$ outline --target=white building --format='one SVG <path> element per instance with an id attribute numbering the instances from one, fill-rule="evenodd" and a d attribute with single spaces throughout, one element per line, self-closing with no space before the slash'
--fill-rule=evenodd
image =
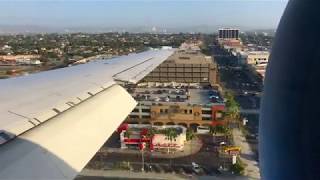
<path id="1" fill-rule="evenodd" d="M 249 51 L 247 54 L 247 64 L 257 65 L 262 64 L 267 64 L 269 57 L 270 53 L 267 51 Z"/>
<path id="2" fill-rule="evenodd" d="M 178 151 L 182 151 L 184 147 L 186 140 L 186 131 L 187 129 L 183 126 L 177 125 L 173 125 L 155 126 L 144 124 L 122 124 L 118 129 L 120 136 L 121 148 L 123 149 L 127 148 L 132 147 L 139 149 L 141 149 L 141 144 L 148 144 L 150 150 L 158 150 L 173 151 L 171 150 Z M 176 130 L 178 136 L 170 141 L 163 131 L 169 128 L 172 128 Z M 154 129 L 156 131 L 151 138 L 146 135 L 150 129 Z"/>

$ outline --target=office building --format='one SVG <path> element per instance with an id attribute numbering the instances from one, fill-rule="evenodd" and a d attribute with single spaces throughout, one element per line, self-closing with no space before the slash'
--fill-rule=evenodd
<path id="1" fill-rule="evenodd" d="M 219 29 L 219 39 L 239 39 L 239 29 L 223 28 L 221 29 Z"/>

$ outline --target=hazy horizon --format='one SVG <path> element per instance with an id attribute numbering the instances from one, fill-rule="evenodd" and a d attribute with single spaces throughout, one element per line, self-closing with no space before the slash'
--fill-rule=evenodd
<path id="1" fill-rule="evenodd" d="M 1 4 L 0 9 L 0 32 L 12 28 L 38 28 L 44 31 L 60 31 L 63 29 L 77 29 L 87 31 L 106 31 L 114 29 L 118 31 L 122 29 L 130 31 L 151 31 L 152 29 L 156 31 L 209 31 L 213 31 L 220 27 L 235 27 L 246 30 L 255 29 L 275 29 L 285 8 L 287 1 L 283 0 L 208 0 L 193 1 L 177 0 L 170 1 L 166 0 L 162 1 L 158 0 L 122 0 L 118 1 L 104 0 L 106 1 L 98 0 L 93 1 L 83 0 L 73 0 L 69 1 L 65 0 L 23 0 L 15 0 L 11 1 L 5 0 L 0 0 Z"/>

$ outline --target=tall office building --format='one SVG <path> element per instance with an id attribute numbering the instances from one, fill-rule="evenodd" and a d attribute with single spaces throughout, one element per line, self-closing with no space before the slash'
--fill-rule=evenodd
<path id="1" fill-rule="evenodd" d="M 221 29 L 219 29 L 219 38 L 222 39 L 239 39 L 239 29 L 223 28 Z"/>

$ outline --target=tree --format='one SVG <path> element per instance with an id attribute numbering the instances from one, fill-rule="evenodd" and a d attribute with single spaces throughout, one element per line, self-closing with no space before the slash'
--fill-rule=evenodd
<path id="1" fill-rule="evenodd" d="M 240 107 L 239 105 L 234 98 L 234 97 L 230 92 L 226 92 L 225 94 L 226 102 L 227 111 L 226 115 L 230 117 L 228 118 L 231 118 L 231 120 L 238 120 L 240 117 Z"/>
<path id="2" fill-rule="evenodd" d="M 230 169 L 234 174 L 239 175 L 243 175 L 245 167 L 244 169 L 244 167 L 238 160 L 236 163 L 232 165 Z"/>
<path id="3" fill-rule="evenodd" d="M 176 139 L 178 135 L 177 130 L 174 128 L 167 128 L 166 130 L 165 128 L 164 134 L 165 132 L 166 139 L 170 141 L 170 144 L 172 144 L 172 141 L 176 141 Z M 168 145 L 168 153 L 170 153 L 170 148 Z M 170 165 L 172 164 L 171 157 L 170 159 Z"/>
<path id="4" fill-rule="evenodd" d="M 175 128 L 167 128 L 166 130 L 165 128 L 164 134 L 165 132 L 166 139 L 170 141 L 170 143 L 171 145 L 173 140 L 175 141 L 178 135 L 178 134 Z M 169 149 L 170 149 L 168 145 L 168 152 L 169 154 Z"/>
<path id="5" fill-rule="evenodd" d="M 154 128 L 149 128 L 147 133 L 146 136 L 148 138 L 152 138 L 157 132 L 158 131 Z"/>
<path id="6" fill-rule="evenodd" d="M 186 139 L 187 141 L 191 141 L 195 136 L 195 135 L 192 129 L 188 128 L 186 132 Z"/>
<path id="7" fill-rule="evenodd" d="M 212 134 L 212 142 L 214 142 L 214 135 L 216 135 L 216 133 L 221 133 L 225 135 L 226 138 L 226 135 L 228 139 L 229 138 L 231 134 L 231 132 L 229 128 L 225 126 L 221 125 L 217 125 L 215 126 L 211 126 L 210 129 L 210 134 Z"/>

